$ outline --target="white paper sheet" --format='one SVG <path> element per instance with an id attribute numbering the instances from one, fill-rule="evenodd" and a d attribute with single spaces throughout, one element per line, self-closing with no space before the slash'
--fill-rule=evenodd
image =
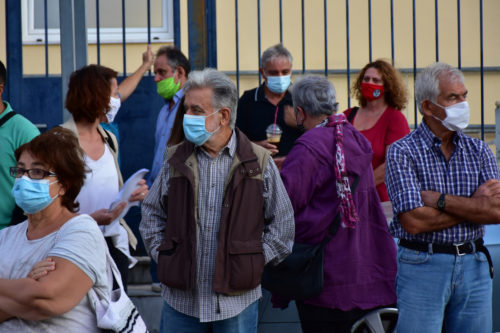
<path id="1" fill-rule="evenodd" d="M 127 179 L 122 188 L 115 198 L 115 199 L 111 204 L 108 210 L 112 210 L 118 205 L 122 202 L 126 202 L 126 207 L 117 219 L 118 220 L 124 217 L 130 208 L 130 207 L 139 205 L 139 201 L 129 202 L 128 200 L 133 192 L 139 187 L 138 183 L 144 176 L 149 170 L 144 168 L 139 170 Z"/>

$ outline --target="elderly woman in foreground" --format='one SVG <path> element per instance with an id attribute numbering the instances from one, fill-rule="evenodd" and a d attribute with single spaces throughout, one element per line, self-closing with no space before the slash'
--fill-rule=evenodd
<path id="1" fill-rule="evenodd" d="M 371 166 L 372 152 L 369 141 L 348 122 L 343 114 L 334 115 L 337 110 L 336 93 L 332 84 L 325 77 L 305 76 L 293 85 L 292 95 L 297 125 L 306 131 L 297 141 L 283 164 L 281 175 L 294 209 L 296 228 L 295 242 L 318 245 L 323 239 L 339 210 L 342 216 L 341 226 L 331 241 L 326 245 L 324 261 L 324 289 L 318 297 L 296 302 L 303 332 L 349 332 L 354 321 L 373 309 L 391 305 L 396 302 L 395 286 L 396 264 L 396 251 L 394 242 L 388 231 L 386 220 L 380 205 Z M 350 188 L 357 176 L 360 180 L 353 194 Z"/>
<path id="2" fill-rule="evenodd" d="M 96 316 L 89 303 L 88 292 L 92 287 L 107 293 L 109 286 L 106 271 L 106 244 L 102 234 L 95 221 L 88 215 L 76 213 L 79 204 L 74 201 L 84 182 L 85 170 L 82 151 L 75 136 L 68 130 L 56 127 L 20 147 L 16 151 L 17 166 L 10 167 L 10 174 L 16 178 L 12 192 L 16 202 L 24 211 L 28 219 L 20 224 L 4 229 L 0 231 L 0 314 L 0 332 L 100 332 L 96 325 Z M 32 269 L 37 262 L 56 265 L 58 268 L 47 274 L 48 267 Z"/>

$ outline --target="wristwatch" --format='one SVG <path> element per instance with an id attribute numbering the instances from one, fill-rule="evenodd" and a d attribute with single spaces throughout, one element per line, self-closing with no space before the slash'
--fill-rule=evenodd
<path id="1" fill-rule="evenodd" d="M 437 201 L 437 206 L 438 210 L 443 211 L 441 212 L 445 211 L 445 195 L 443 192 L 439 197 Z"/>

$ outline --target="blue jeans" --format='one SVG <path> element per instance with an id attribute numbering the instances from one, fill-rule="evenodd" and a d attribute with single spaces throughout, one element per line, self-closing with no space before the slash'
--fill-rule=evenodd
<path id="1" fill-rule="evenodd" d="M 459 256 L 448 254 L 415 251 L 399 246 L 398 251 L 398 270 L 396 282 L 397 298 L 399 314 L 397 326 L 397 332 L 409 333 L 414 332 L 441 333 L 443 326 L 445 332 L 463 332 L 488 333 L 492 332 L 492 280 L 489 274 L 489 266 L 485 254 L 481 252 Z"/>
<path id="2" fill-rule="evenodd" d="M 256 301 L 250 305 L 237 316 L 222 320 L 205 323 L 201 323 L 199 319 L 182 313 L 174 309 L 164 300 L 161 318 L 160 331 L 162 333 L 199 333 L 203 332 L 224 333 L 257 333 L 258 315 L 258 301 Z"/>

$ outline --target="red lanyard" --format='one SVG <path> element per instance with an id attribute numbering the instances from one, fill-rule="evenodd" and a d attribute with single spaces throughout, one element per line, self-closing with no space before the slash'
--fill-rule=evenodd
<path id="1" fill-rule="evenodd" d="M 274 125 L 278 124 L 277 123 L 277 116 L 279 108 L 278 105 L 276 107 L 274 119 Z"/>

